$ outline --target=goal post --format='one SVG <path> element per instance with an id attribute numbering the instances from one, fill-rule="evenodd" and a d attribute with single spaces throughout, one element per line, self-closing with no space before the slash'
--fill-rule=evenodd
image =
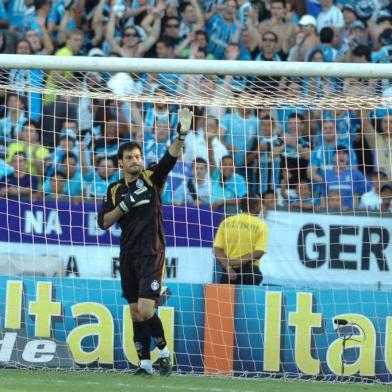
<path id="1" fill-rule="evenodd" d="M 355 64 L 223 61 L 0 55 L 0 284 L 0 366 L 39 367 L 57 369 L 133 369 L 138 363 L 132 340 L 132 324 L 126 301 L 121 297 L 119 255 L 120 228 L 116 225 L 108 231 L 99 230 L 95 218 L 108 184 L 118 179 L 117 148 L 123 141 L 136 140 L 142 144 L 145 168 L 159 159 L 175 135 L 178 109 L 185 106 L 194 111 L 194 119 L 181 156 L 167 179 L 162 199 L 167 247 L 165 281 L 158 307 L 177 373 L 390 383 L 392 379 L 392 274 L 392 180 L 392 67 L 382 64 Z M 262 194 L 263 209 L 258 217 L 267 223 L 269 233 L 268 250 L 259 263 L 264 282 L 259 286 L 218 283 L 223 272 L 214 257 L 213 247 L 216 230 L 225 217 L 241 213 L 239 200 L 247 194 Z M 158 358 L 157 348 L 152 347 L 153 362 Z"/>

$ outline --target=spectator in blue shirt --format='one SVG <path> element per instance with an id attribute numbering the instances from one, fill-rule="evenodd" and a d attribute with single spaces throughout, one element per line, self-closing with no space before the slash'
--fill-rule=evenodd
<path id="1" fill-rule="evenodd" d="M 48 24 L 48 30 L 51 36 L 60 44 L 64 42 L 60 35 L 61 25 L 62 21 L 66 18 L 66 24 L 65 29 L 67 32 L 78 28 L 77 24 L 74 17 L 74 12 L 70 13 L 72 7 L 74 3 L 73 1 L 67 1 L 68 7 L 69 8 L 65 8 L 64 0 L 56 0 L 52 5 L 49 9 L 50 13 L 49 13 L 47 18 Z M 68 10 L 68 15 L 65 14 Z M 46 0 L 41 0 L 44 2 Z"/>
<path id="2" fill-rule="evenodd" d="M 180 19 L 176 16 L 172 15 L 174 16 L 168 16 L 165 20 L 165 25 L 164 23 L 163 29 L 162 36 L 166 36 L 171 38 L 173 40 L 175 49 L 179 47 L 181 41 L 180 36 Z"/>
<path id="3" fill-rule="evenodd" d="M 204 28 L 204 20 L 202 12 L 198 1 L 193 0 L 181 2 L 179 7 L 179 11 L 181 18 L 180 30 L 179 37 L 183 39 L 190 33 L 198 30 Z"/>
<path id="4" fill-rule="evenodd" d="M 175 165 L 168 175 L 165 184 L 161 198 L 162 204 L 173 204 L 174 193 L 177 188 L 183 183 L 184 179 L 187 179 L 191 177 L 192 164 L 179 159 Z"/>
<path id="5" fill-rule="evenodd" d="M 389 0 L 389 9 L 385 8 L 381 10 L 379 10 L 377 14 L 376 23 L 374 23 L 368 28 L 370 37 L 371 37 L 372 45 L 373 49 L 376 50 L 380 49 L 384 44 L 380 43 L 380 35 L 388 28 L 392 28 L 392 4 Z"/>
<path id="6" fill-rule="evenodd" d="M 0 159 L 0 180 L 4 177 L 12 173 L 13 173 L 14 170 L 13 167 L 8 164 L 7 163 L 4 159 Z"/>
<path id="7" fill-rule="evenodd" d="M 371 59 L 373 63 L 392 63 L 392 28 L 387 28 L 380 34 L 379 39 L 379 41 L 381 46 L 380 50 L 376 52 L 372 52 Z"/>
<path id="8" fill-rule="evenodd" d="M 115 118 L 107 118 L 104 124 L 102 135 L 95 140 L 93 148 L 94 160 L 95 161 L 100 158 L 104 157 L 111 158 L 117 166 L 117 154 L 121 130 L 121 126 Z"/>
<path id="9" fill-rule="evenodd" d="M 67 182 L 66 176 L 62 171 L 58 170 L 56 170 L 52 175 L 50 178 L 50 187 L 46 188 L 51 190 L 47 193 L 45 195 L 45 200 L 51 200 L 49 199 L 58 200 L 65 198 L 69 197 L 65 195 L 63 190 L 66 186 L 66 180 Z"/>
<path id="10" fill-rule="evenodd" d="M 342 10 L 344 25 L 340 31 L 337 35 L 335 41 L 335 46 L 338 50 L 339 56 L 343 56 L 347 51 L 349 47 L 349 38 L 351 31 L 351 26 L 354 22 L 358 20 L 358 16 L 355 7 L 348 3 L 343 6 Z"/>
<path id="11" fill-rule="evenodd" d="M 340 214 L 349 210 L 348 206 L 343 206 L 342 203 L 342 198 L 341 194 L 339 190 L 330 190 L 324 202 L 325 202 L 325 207 L 327 212 L 330 213 L 338 213 Z"/>
<path id="12" fill-rule="evenodd" d="M 322 123 L 322 136 L 321 141 L 312 151 L 309 165 L 307 169 L 307 177 L 312 181 L 315 193 L 315 197 L 320 197 L 321 191 L 320 187 L 325 177 L 325 171 L 328 169 L 332 169 L 334 165 L 334 157 L 338 142 L 336 128 L 334 121 L 327 120 Z M 355 166 L 357 163 L 356 154 L 350 149 L 349 145 L 344 145 L 349 154 L 349 161 L 351 166 Z"/>
<path id="13" fill-rule="evenodd" d="M 59 135 L 59 142 L 55 150 L 51 155 L 48 162 L 49 163 L 48 170 L 46 174 L 47 176 L 51 177 L 54 172 L 58 169 L 58 165 L 62 162 L 64 156 L 71 153 L 78 157 L 77 137 L 75 131 L 71 129 L 63 129 Z"/>
<path id="14" fill-rule="evenodd" d="M 28 172 L 26 155 L 21 152 L 17 152 L 13 157 L 11 161 L 11 165 L 14 170 L 12 173 L 3 178 L 0 182 L 0 196 L 4 197 L 29 199 L 31 201 L 37 200 L 39 195 L 38 192 L 39 180 L 38 176 L 32 175 Z"/>
<path id="15" fill-rule="evenodd" d="M 251 150 L 248 150 L 247 159 L 248 168 L 253 167 L 249 171 L 253 173 L 247 177 L 253 192 L 262 193 L 268 190 L 275 190 L 275 187 L 279 186 L 281 181 L 280 176 L 280 169 L 281 153 L 285 150 L 285 146 L 279 126 L 278 122 L 272 117 L 270 113 L 265 113 L 261 119 L 261 128 L 259 134 L 254 143 Z"/>
<path id="16" fill-rule="evenodd" d="M 156 43 L 156 53 L 158 58 L 167 59 L 175 59 L 175 54 L 174 50 L 175 48 L 175 41 L 171 37 L 163 36 L 158 39 Z M 171 95 L 173 95 L 176 93 L 179 79 L 179 75 L 174 73 L 159 73 L 156 77 L 156 81 L 158 85 L 163 87 L 165 91 Z"/>
<path id="17" fill-rule="evenodd" d="M 285 60 L 284 54 L 279 50 L 278 41 L 278 36 L 274 32 L 270 31 L 266 31 L 262 37 L 262 48 L 259 52 L 255 54 L 254 61 L 281 61 Z M 284 78 L 278 77 L 273 77 L 265 76 L 263 77 L 257 77 L 253 80 L 257 90 L 258 91 L 263 94 L 268 95 L 275 94 L 279 94 L 283 86 L 284 82 Z"/>
<path id="18" fill-rule="evenodd" d="M 28 8 L 34 5 L 34 0 L 27 0 L 23 1 L 17 0 L 7 0 L 7 9 L 9 25 L 10 30 L 17 30 L 20 32 L 22 32 L 24 28 L 24 17 Z"/>
<path id="19" fill-rule="evenodd" d="M 211 199 L 213 200 L 212 209 L 216 209 L 222 207 L 224 207 L 226 213 L 239 213 L 239 201 L 243 196 L 247 194 L 247 187 L 245 179 L 242 175 L 235 173 L 234 161 L 232 156 L 226 156 L 222 158 L 220 169 L 216 169 L 211 176 L 212 187 L 211 188 Z"/>
<path id="20" fill-rule="evenodd" d="M 155 117 L 155 123 L 152 132 L 145 131 L 144 136 L 144 149 L 143 153 L 145 160 L 148 165 L 152 163 L 157 163 L 164 154 L 169 146 L 171 141 L 170 134 L 170 130 L 167 118 L 159 119 Z"/>
<path id="21" fill-rule="evenodd" d="M 230 88 L 234 94 L 239 94 L 245 91 L 247 87 L 248 81 L 248 77 L 241 75 L 226 75 L 223 79 L 223 84 Z M 237 43 L 229 44 L 225 47 L 225 52 L 224 59 L 227 60 L 231 60 L 235 61 L 240 60 L 252 60 L 250 53 L 245 49 L 240 50 L 240 49 Z"/>
<path id="22" fill-rule="evenodd" d="M 19 95 L 12 93 L 7 93 L 6 98 L 6 109 L 5 116 L 0 121 L 0 153 L 5 154 L 7 145 L 14 140 L 18 139 L 18 133 L 22 131 L 23 126 L 28 120 L 28 114 L 26 110 L 26 106 L 25 99 Z"/>
<path id="23" fill-rule="evenodd" d="M 44 71 L 35 69 L 28 70 L 24 69 L 14 68 L 9 70 L 9 82 L 15 86 L 18 92 L 19 96 L 24 97 L 27 101 L 27 106 L 29 109 L 29 117 L 33 120 L 39 120 L 42 114 L 42 93 L 36 91 L 32 92 L 29 87 L 40 89 L 44 83 Z M 16 49 L 16 54 L 33 55 L 33 50 L 29 41 L 25 39 L 22 39 L 17 42 Z"/>
<path id="24" fill-rule="evenodd" d="M 173 108 L 164 102 L 157 102 L 153 105 L 145 109 L 144 122 L 145 130 L 152 132 L 154 129 L 154 125 L 157 120 L 161 123 L 166 122 L 169 126 L 170 129 L 174 129 L 177 124 L 177 115 L 176 110 L 173 110 Z M 163 94 L 165 90 L 161 87 L 157 87 L 156 93 L 160 90 Z"/>
<path id="25" fill-rule="evenodd" d="M 288 133 L 284 133 L 283 139 L 285 147 L 281 155 L 280 170 L 282 185 L 282 193 L 283 197 L 287 197 L 286 193 L 290 191 L 286 187 L 292 189 L 293 191 L 302 179 L 307 180 L 306 173 L 308 164 L 310 157 L 310 145 L 308 137 L 305 134 L 305 117 L 299 113 L 291 113 L 288 118 Z"/>
<path id="26" fill-rule="evenodd" d="M 332 45 L 332 44 L 334 40 L 334 32 L 332 28 L 330 27 L 324 27 L 320 32 L 320 41 L 321 43 L 319 49 L 322 51 L 325 63 L 326 62 L 332 62 L 336 61 L 337 56 L 338 52 Z"/>
<path id="27" fill-rule="evenodd" d="M 46 24 L 48 16 L 51 11 L 51 4 L 49 0 L 34 0 L 34 7 L 32 7 L 32 11 L 24 16 L 24 31 L 29 30 L 35 30 L 41 38 L 43 36 L 43 32 L 41 26 L 44 24 Z"/>
<path id="28" fill-rule="evenodd" d="M 332 91 L 332 87 L 330 84 L 330 79 L 326 79 L 318 76 L 319 77 L 303 77 L 303 93 L 305 97 L 314 99 L 318 99 L 328 94 Z M 312 62 L 316 62 L 316 63 L 325 61 L 323 52 L 319 49 L 315 49 L 311 51 L 307 54 L 306 61 Z"/>
<path id="29" fill-rule="evenodd" d="M 327 169 L 324 173 L 322 194 L 323 198 L 321 202 L 323 206 L 327 205 L 326 199 L 330 191 L 337 191 L 340 193 L 342 201 L 342 207 L 352 210 L 356 208 L 358 204 L 358 198 L 370 189 L 362 173 L 355 168 L 349 165 L 349 151 L 343 146 L 338 146 L 334 154 L 334 163 L 333 168 Z"/>
<path id="30" fill-rule="evenodd" d="M 54 50 L 54 46 L 44 23 L 41 25 L 42 37 L 40 37 L 36 30 L 32 29 L 28 29 L 26 32 L 25 37 L 30 44 L 32 48 L 32 53 L 39 55 L 48 55 L 52 54 Z"/>
<path id="31" fill-rule="evenodd" d="M 83 194 L 83 188 L 85 182 L 91 182 L 93 179 L 94 173 L 89 166 L 85 165 L 86 164 L 79 165 L 76 155 L 72 153 L 68 153 L 63 156 L 60 166 L 56 169 L 65 174 L 66 180 L 63 187 L 63 194 L 69 197 L 77 197 L 74 201 L 78 201 Z M 43 189 L 45 193 L 52 193 L 53 191 L 51 187 L 52 183 L 50 177 L 44 181 Z"/>
<path id="32" fill-rule="evenodd" d="M 206 30 L 209 37 L 208 53 L 212 53 L 215 59 L 223 59 L 225 48 L 228 44 L 234 43 L 238 43 L 240 30 L 236 22 L 237 4 L 235 0 L 225 0 L 223 8 L 222 14 L 216 14 L 210 18 L 206 24 Z"/>
<path id="33" fill-rule="evenodd" d="M 114 163 L 112 159 L 108 158 L 101 157 L 96 164 L 96 169 L 92 176 L 92 181 L 86 184 L 85 189 L 85 193 L 86 197 L 97 198 L 103 198 L 107 190 L 108 184 L 115 182 L 119 179 L 119 172 Z"/>
<path id="34" fill-rule="evenodd" d="M 177 205 L 183 205 L 199 207 L 201 205 L 209 205 L 212 203 L 211 190 L 211 183 L 208 174 L 208 164 L 205 159 L 198 157 L 192 162 L 192 177 L 184 179 L 183 183 L 174 191 L 174 203 Z"/>
<path id="35" fill-rule="evenodd" d="M 322 144 L 323 130 L 323 125 L 327 121 L 331 121 L 336 124 L 337 140 L 337 144 L 350 146 L 352 149 L 357 138 L 356 136 L 360 129 L 360 122 L 358 118 L 352 113 L 346 110 L 334 110 L 333 112 L 329 111 L 324 111 L 323 118 L 321 124 L 317 132 L 317 136 L 315 140 L 316 145 Z"/>
<path id="36" fill-rule="evenodd" d="M 306 10 L 307 8 L 307 13 L 315 17 L 317 17 L 320 12 L 321 12 L 321 5 L 319 0 L 305 0 Z"/>
<path id="37" fill-rule="evenodd" d="M 303 211 L 316 211 L 319 207 L 317 204 L 317 200 L 313 197 L 312 193 L 312 189 L 311 185 L 308 180 L 304 178 L 300 178 L 300 179 L 295 189 L 295 194 L 291 194 L 288 199 L 287 206 L 290 208 L 297 208 Z"/>
<path id="38" fill-rule="evenodd" d="M 227 113 L 221 121 L 220 125 L 225 131 L 225 136 L 224 141 L 228 149 L 233 152 L 236 168 L 243 174 L 245 174 L 246 155 L 253 147 L 256 136 L 259 131 L 259 120 L 254 114 L 252 108 L 237 108 L 231 113 Z"/>

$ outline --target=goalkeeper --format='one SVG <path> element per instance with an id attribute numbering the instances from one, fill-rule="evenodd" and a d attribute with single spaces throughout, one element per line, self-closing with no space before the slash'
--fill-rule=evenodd
<path id="1" fill-rule="evenodd" d="M 162 323 L 155 311 L 157 301 L 160 295 L 161 283 L 165 260 L 165 240 L 163 228 L 161 204 L 160 200 L 166 177 L 173 168 L 182 149 L 185 137 L 190 129 L 193 113 L 187 108 L 178 111 L 179 123 L 177 127 L 178 136 L 158 163 L 146 171 L 143 167 L 142 148 L 138 143 L 133 141 L 122 144 L 118 151 L 118 161 L 123 173 L 123 178 L 109 185 L 105 198 L 98 216 L 98 224 L 103 229 L 107 229 L 118 221 L 122 230 L 120 248 L 120 271 L 122 290 L 122 296 L 128 301 L 133 324 L 135 346 L 140 362 L 135 374 L 149 377 L 153 372 L 150 356 L 150 342 L 152 338 L 159 349 L 159 371 L 162 376 L 169 376 L 172 370 L 170 353 L 167 347 Z"/>

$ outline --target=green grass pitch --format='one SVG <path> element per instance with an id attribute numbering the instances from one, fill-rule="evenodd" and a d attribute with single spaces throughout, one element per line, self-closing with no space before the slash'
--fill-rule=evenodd
<path id="1" fill-rule="evenodd" d="M 327 383 L 308 381 L 304 382 L 296 381 L 284 381 L 261 379 L 241 379 L 217 377 L 209 377 L 185 375 L 172 375 L 171 377 L 163 378 L 156 375 L 148 379 L 133 376 L 131 373 L 74 372 L 36 371 L 3 369 L 0 372 L 0 392 L 77 392 L 81 391 L 94 392 L 107 392 L 126 391 L 139 392 L 158 391 L 205 392 L 209 391 L 216 392 L 251 392 L 258 391 L 279 392 L 283 391 L 298 392 L 312 392 L 316 391 L 327 392 L 374 392 L 390 390 L 391 385 L 363 384 L 349 384 Z"/>

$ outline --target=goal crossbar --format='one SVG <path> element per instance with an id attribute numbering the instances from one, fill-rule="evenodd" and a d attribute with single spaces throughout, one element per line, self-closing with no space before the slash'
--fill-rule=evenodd
<path id="1" fill-rule="evenodd" d="M 379 79 L 392 78 L 392 67 L 388 64 L 329 63 L 281 62 L 237 61 L 164 59 L 140 58 L 110 58 L 73 56 L 67 57 L 65 61 L 61 61 L 55 56 L 37 56 L 8 54 L 0 56 L 0 68 L 36 69 L 66 71 L 97 71 L 147 73 L 168 73 L 222 75 L 288 76 L 297 77 L 303 76 L 314 77 L 338 77 L 342 78 L 351 77 L 374 78 Z"/>

